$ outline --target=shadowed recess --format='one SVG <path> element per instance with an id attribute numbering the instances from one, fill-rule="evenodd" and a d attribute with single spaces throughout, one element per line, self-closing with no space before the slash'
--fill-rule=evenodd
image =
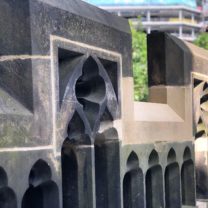
<path id="1" fill-rule="evenodd" d="M 194 174 L 195 170 L 193 161 L 190 159 L 189 159 L 185 161 L 182 166 L 181 176 L 182 194 L 182 201 L 183 205 L 195 206 L 195 178 Z"/>
<path id="2" fill-rule="evenodd" d="M 30 172 L 29 179 L 29 184 L 33 186 L 37 186 L 51 179 L 51 171 L 49 165 L 43 160 L 41 159 L 37 161 L 33 166 Z"/>
<path id="3" fill-rule="evenodd" d="M 7 175 L 5 171 L 1 166 L 0 168 L 0 188 L 1 188 L 8 185 L 8 180 Z"/>
<path id="4" fill-rule="evenodd" d="M 206 127 L 201 117 L 199 117 L 199 122 L 198 120 L 197 127 L 195 137 L 197 139 L 202 137 L 206 137 Z"/>
<path id="5" fill-rule="evenodd" d="M 79 207 L 78 190 L 78 168 L 77 159 L 72 145 L 69 140 L 70 139 L 66 139 L 63 144 L 61 154 L 62 175 L 62 182 L 63 202 L 63 208 L 77 208 Z"/>
<path id="6" fill-rule="evenodd" d="M 156 150 L 152 150 L 151 154 L 150 154 L 148 162 L 149 164 L 149 166 L 151 166 L 155 165 L 159 163 L 159 158 L 158 154 Z"/>
<path id="7" fill-rule="evenodd" d="M 91 144 L 91 140 L 89 136 L 86 134 L 85 133 L 85 125 L 82 119 L 78 113 L 76 112 L 75 112 L 72 118 L 69 123 L 67 132 L 68 136 L 68 138 L 71 144 Z"/>
<path id="8" fill-rule="evenodd" d="M 194 88 L 198 86 L 198 85 L 202 83 L 202 80 L 201 80 L 194 78 Z"/>
<path id="9" fill-rule="evenodd" d="M 205 81 L 203 88 L 203 90 L 200 101 L 200 104 L 202 104 L 208 101 L 208 95 L 207 91 L 208 85 Z"/>
<path id="10" fill-rule="evenodd" d="M 144 184 L 143 173 L 141 169 L 139 167 L 139 160 L 137 154 L 133 151 L 132 151 L 129 156 L 126 163 L 128 171 L 125 175 L 123 181 L 123 204 L 124 208 L 143 208 L 144 206 Z"/>
<path id="11" fill-rule="evenodd" d="M 55 182 L 51 180 L 51 174 L 52 176 L 51 170 L 49 166 L 44 160 L 40 159 L 33 166 L 30 172 L 29 179 L 29 187 L 25 193 L 23 198 L 22 201 L 22 208 L 49 208 L 47 207 L 54 208 L 59 208 L 59 194 L 58 187 Z"/>
<path id="12" fill-rule="evenodd" d="M 115 94 L 116 94 L 118 100 L 118 63 L 113 61 L 105 60 L 107 59 L 101 59 L 100 57 L 99 61 L 100 60 L 106 71 L 108 75 L 108 76 L 110 79 L 114 89 Z"/>
<path id="13" fill-rule="evenodd" d="M 98 134 L 96 138 L 95 139 L 95 168 L 96 190 L 96 207 L 102 208 L 106 208 L 110 203 L 112 208 L 113 207 L 121 207 L 120 190 L 120 158 L 119 147 L 118 134 L 115 128 L 110 130 L 108 130 L 101 134 Z"/>
<path id="14" fill-rule="evenodd" d="M 107 107 L 106 108 L 103 114 L 100 119 L 100 122 L 99 133 L 101 133 L 106 130 L 108 130 L 108 129 L 113 127 L 113 118 Z"/>
<path id="15" fill-rule="evenodd" d="M 139 160 L 137 154 L 133 151 L 132 151 L 129 156 L 127 160 L 127 166 L 129 170 L 136 169 L 139 167 Z"/>
<path id="16" fill-rule="evenodd" d="M 83 105 L 83 109 L 88 120 L 91 128 L 93 131 L 94 127 L 94 126 L 98 118 L 99 113 L 100 109 L 100 105 L 96 103 L 90 102 L 87 100 L 85 100 Z"/>
<path id="17" fill-rule="evenodd" d="M 89 57 L 84 64 L 83 69 L 83 74 L 78 80 L 76 84 L 76 95 L 78 99 L 82 104 L 81 98 L 92 102 L 99 103 L 102 101 L 105 96 L 106 91 L 104 79 L 99 75 L 99 71 L 98 66 L 94 59 L 91 57 Z"/>
<path id="18" fill-rule="evenodd" d="M 95 138 L 95 142 L 97 145 L 100 144 L 107 142 L 112 142 L 118 140 L 119 140 L 119 136 L 117 131 L 116 129 L 112 127 L 113 128 L 110 128 L 106 130 L 101 133 L 97 133 L 96 137 Z"/>
<path id="19" fill-rule="evenodd" d="M 174 149 L 172 148 L 171 148 L 168 154 L 168 155 L 167 159 L 168 163 L 172 163 L 176 161 L 176 154 Z"/>
<path id="20" fill-rule="evenodd" d="M 89 57 L 84 64 L 83 69 L 83 74 L 78 80 L 76 84 L 75 89 L 77 99 L 83 107 L 84 112 L 85 112 L 91 127 L 93 129 L 96 120 L 99 113 L 100 108 L 100 104 L 102 103 L 104 99 L 106 94 L 106 90 L 105 83 L 103 79 L 99 74 L 99 71 L 98 66 L 95 60 L 91 57 Z"/>
<path id="21" fill-rule="evenodd" d="M 143 173 L 141 169 L 139 168 L 130 171 L 125 174 L 123 181 L 123 204 L 124 208 L 144 208 L 144 184 Z"/>
<path id="22" fill-rule="evenodd" d="M 165 194 L 166 204 L 166 208 L 181 208 L 181 200 L 180 189 L 181 191 L 180 184 L 180 174 L 179 167 L 178 163 L 174 162 L 175 163 L 170 164 L 166 167 L 165 174 Z M 173 151 L 172 153 L 174 153 Z"/>
<path id="23" fill-rule="evenodd" d="M 5 171 L 1 166 L 0 168 L 0 208 L 17 208 L 17 201 L 16 196 L 13 190 L 9 187 L 8 186 L 8 182 L 7 175 Z"/>
<path id="24" fill-rule="evenodd" d="M 184 151 L 183 157 L 184 161 L 187 160 L 188 160 L 192 158 L 191 154 L 192 156 L 191 151 L 189 147 L 186 147 Z"/>
<path id="25" fill-rule="evenodd" d="M 72 73 L 79 63 L 80 63 L 83 56 L 82 55 L 84 54 L 82 54 L 64 49 L 60 48 L 58 50 L 58 60 L 59 78 L 59 97 L 60 107 L 62 103 L 64 98 L 67 86 L 71 77 Z"/>
<path id="26" fill-rule="evenodd" d="M 163 189 L 163 178 L 162 169 L 160 165 L 156 165 L 148 170 L 146 174 L 146 208 L 164 208 Z"/>
<path id="27" fill-rule="evenodd" d="M 81 135 L 85 133 L 85 126 L 82 119 L 79 114 L 75 111 L 75 112 L 69 123 L 68 128 L 68 136 L 71 137 L 77 137 L 75 136 Z"/>

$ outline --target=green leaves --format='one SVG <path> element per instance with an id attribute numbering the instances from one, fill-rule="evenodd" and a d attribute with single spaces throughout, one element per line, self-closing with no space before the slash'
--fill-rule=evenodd
<path id="1" fill-rule="evenodd" d="M 200 34 L 196 40 L 193 42 L 198 46 L 208 50 L 208 33 L 204 33 Z"/>
<path id="2" fill-rule="evenodd" d="M 131 21 L 130 23 L 132 35 L 132 47 L 133 49 L 132 54 L 134 82 L 134 99 L 137 101 L 145 101 L 147 100 L 148 92 L 148 88 L 147 69 L 147 50 L 146 35 L 144 32 L 140 31 L 138 31 L 133 27 Z"/>

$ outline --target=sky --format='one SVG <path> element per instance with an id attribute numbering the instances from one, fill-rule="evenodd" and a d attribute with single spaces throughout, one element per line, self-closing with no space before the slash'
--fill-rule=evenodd
<path id="1" fill-rule="evenodd" d="M 84 0 L 87 2 L 98 6 L 111 5 L 142 5 L 146 4 L 151 5 L 156 5 L 160 4 L 165 5 L 176 5 L 181 4 L 186 5 L 191 7 L 196 8 L 196 0 Z"/>

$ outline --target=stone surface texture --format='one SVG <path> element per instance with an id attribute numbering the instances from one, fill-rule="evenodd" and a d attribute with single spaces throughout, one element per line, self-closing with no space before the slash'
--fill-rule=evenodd
<path id="1" fill-rule="evenodd" d="M 208 51 L 205 50 L 188 43 L 185 43 L 191 52 L 193 57 L 192 61 L 193 67 L 192 76 L 191 76 L 193 88 L 193 95 L 194 117 L 194 129 L 196 133 L 195 136 L 196 140 L 195 141 L 195 149 L 196 171 L 196 180 L 197 206 L 200 208 L 207 207 L 208 193 L 208 187 L 207 183 L 208 179 L 208 138 L 208 110 L 207 106 L 208 102 L 207 90 L 208 78 L 207 70 L 208 60 Z"/>
<path id="2" fill-rule="evenodd" d="M 0 93 L 0 208 L 128 208 L 168 208 L 195 207 L 194 137 L 193 128 L 192 82 L 191 73 L 199 66 L 202 74 L 206 74 L 205 67 L 198 56 L 199 52 L 190 45 L 163 33 L 154 33 L 148 36 L 150 103 L 134 103 L 133 98 L 133 80 L 131 66 L 131 37 L 130 30 L 127 20 L 115 16 L 78 0 L 0 0 L 0 7 Z"/>

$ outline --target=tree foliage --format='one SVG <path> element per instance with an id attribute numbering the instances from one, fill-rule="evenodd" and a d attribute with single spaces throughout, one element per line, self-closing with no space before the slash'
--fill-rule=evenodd
<path id="1" fill-rule="evenodd" d="M 197 46 L 201 47 L 208 50 L 208 33 L 204 33 L 206 32 L 203 33 L 202 32 L 194 42 Z"/>
<path id="2" fill-rule="evenodd" d="M 147 68 L 147 50 L 146 35 L 144 32 L 140 31 L 138 31 L 133 27 L 131 22 L 130 21 L 132 36 L 132 44 L 133 50 L 132 54 L 133 64 L 134 86 L 134 99 L 137 101 L 145 101 L 147 100 L 148 92 L 148 87 Z"/>

